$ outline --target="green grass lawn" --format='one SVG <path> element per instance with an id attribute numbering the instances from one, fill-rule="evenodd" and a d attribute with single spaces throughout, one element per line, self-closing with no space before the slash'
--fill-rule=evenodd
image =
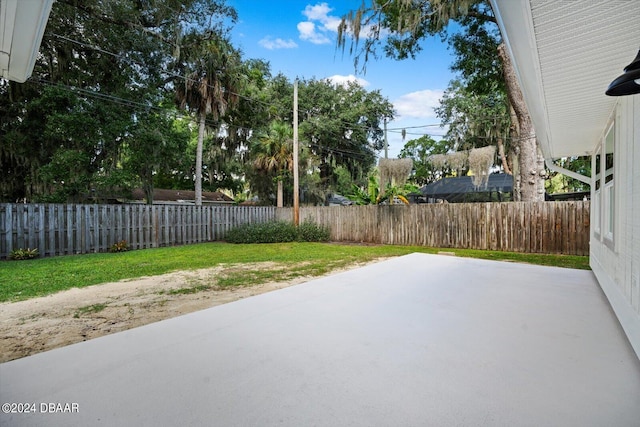
<path id="1" fill-rule="evenodd" d="M 433 253 L 444 251 L 460 256 L 496 260 L 505 260 L 543 265 L 583 269 L 589 269 L 588 257 L 576 256 L 509 253 L 505 252 L 431 248 L 407 246 L 373 246 L 309 243 L 256 244 L 237 245 L 222 243 L 207 243 L 191 245 L 124 252 L 54 257 L 23 261 L 0 261 L 0 302 L 21 300 L 41 296 L 76 287 L 83 287 L 102 283 L 162 274 L 178 270 L 189 270 L 213 267 L 223 264 L 241 264 L 272 261 L 281 264 L 284 268 L 249 274 L 239 272 L 237 277 L 225 277 L 220 284 L 225 287 L 262 283 L 274 280 L 283 280 L 303 276 L 319 276 L 332 270 L 360 262 L 370 261 L 382 257 L 400 256 L 414 252 Z"/>

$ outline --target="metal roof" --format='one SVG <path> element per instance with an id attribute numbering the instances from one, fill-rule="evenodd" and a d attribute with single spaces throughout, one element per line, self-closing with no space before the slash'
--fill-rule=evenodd
<path id="1" fill-rule="evenodd" d="M 612 80 L 623 73 L 623 68 L 633 60 L 640 46 L 640 0 L 491 0 L 504 38 L 516 66 L 516 70 L 545 158 L 554 158 L 590 154 L 600 139 L 611 118 L 617 98 L 605 96 L 605 91 Z"/>
<path id="2" fill-rule="evenodd" d="M 486 185 L 478 187 L 473 184 L 471 176 L 451 177 L 445 177 L 433 183 L 423 186 L 419 191 L 424 196 L 434 198 L 443 198 L 446 196 L 457 194 L 494 192 L 498 191 L 503 192 L 511 192 L 513 189 L 513 179 L 512 175 L 504 174 L 490 174 Z"/>

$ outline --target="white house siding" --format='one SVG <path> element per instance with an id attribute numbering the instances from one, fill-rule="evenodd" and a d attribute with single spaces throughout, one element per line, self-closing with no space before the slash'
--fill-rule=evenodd
<path id="1" fill-rule="evenodd" d="M 599 211 L 595 185 L 592 185 L 592 209 L 591 266 L 637 354 L 640 359 L 640 94 L 616 98 L 605 96 L 604 92 L 610 83 L 632 59 L 637 50 L 640 37 L 640 2 L 636 0 L 621 1 L 585 0 L 560 1 L 554 0 L 490 0 L 508 50 L 515 64 L 518 76 L 545 158 L 551 160 L 568 156 L 592 155 L 605 136 L 611 122 L 615 119 L 615 168 L 614 172 L 615 212 L 614 244 L 609 243 L 598 231 L 598 224 L 606 219 L 602 203 Z"/>
<path id="2" fill-rule="evenodd" d="M 614 156 L 615 168 L 614 176 L 615 188 L 615 232 L 613 245 L 604 238 L 604 233 L 596 234 L 598 216 L 596 210 L 592 210 L 592 230 L 590 252 L 590 264 L 596 276 L 619 319 L 636 353 L 640 356 L 640 95 L 620 97 L 611 118 L 615 117 L 615 152 Z M 604 222 L 606 206 L 601 202 L 599 219 Z M 592 187 L 592 200 L 594 200 L 596 188 L 594 176 Z"/>

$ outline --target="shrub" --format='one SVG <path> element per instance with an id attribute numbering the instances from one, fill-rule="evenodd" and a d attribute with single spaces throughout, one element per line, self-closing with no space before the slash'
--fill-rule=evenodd
<path id="1" fill-rule="evenodd" d="M 297 241 L 304 241 L 308 242 L 321 241 L 328 241 L 330 236 L 329 229 L 310 222 L 305 222 L 296 228 L 292 223 L 283 221 L 273 221 L 271 222 L 256 224 L 247 224 L 231 229 L 227 235 L 226 241 L 232 243 L 277 243 Z"/>
<path id="2" fill-rule="evenodd" d="M 36 248 L 31 249 L 29 248 L 25 249 L 19 248 L 21 249 L 12 250 L 9 256 L 9 259 L 14 260 L 26 260 L 36 258 L 39 256 L 38 249 Z"/>
<path id="3" fill-rule="evenodd" d="M 128 244 L 126 240 L 122 240 L 119 242 L 115 243 L 109 248 L 109 252 L 114 253 L 121 252 L 125 252 L 130 250 L 130 246 Z"/>
<path id="4" fill-rule="evenodd" d="M 307 242 L 326 242 L 330 240 L 330 230 L 327 226 L 318 225 L 310 221 L 306 221 L 299 225 L 298 229 L 299 235 L 299 240 Z"/>

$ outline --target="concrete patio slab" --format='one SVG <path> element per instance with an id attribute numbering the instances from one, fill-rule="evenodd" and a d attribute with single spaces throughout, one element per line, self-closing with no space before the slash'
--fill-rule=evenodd
<path id="1" fill-rule="evenodd" d="M 0 425 L 15 426 L 381 426 L 640 426 L 640 365 L 591 272 L 424 254 L 412 254 L 262 295 L 14 361 L 0 365 L 0 402 L 35 405 L 36 413 L 0 414 Z M 72 411 L 51 414 L 52 409 Z"/>

